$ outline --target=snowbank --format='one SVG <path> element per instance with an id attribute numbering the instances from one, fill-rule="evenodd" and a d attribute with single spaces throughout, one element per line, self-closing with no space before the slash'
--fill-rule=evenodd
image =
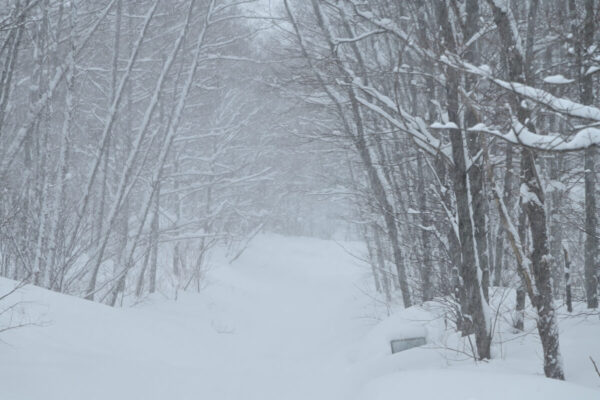
<path id="1" fill-rule="evenodd" d="M 496 400 L 517 399 L 562 400 L 566 399 L 589 400 L 597 400 L 599 395 L 598 391 L 572 384 L 534 376 L 513 375 L 494 373 L 495 374 L 469 371 L 443 370 L 420 370 L 416 371 L 405 371 L 381 377 L 366 385 L 359 398 L 366 400 L 396 400 L 410 393 L 409 398 L 424 400 Z"/>
<path id="2" fill-rule="evenodd" d="M 494 314 L 494 340 L 492 348 L 493 360 L 476 363 L 472 357 L 474 338 L 463 337 L 453 330 L 450 320 L 446 319 L 445 306 L 440 302 L 431 302 L 406 309 L 398 309 L 374 327 L 366 334 L 355 369 L 356 379 L 363 379 L 364 388 L 359 399 L 397 399 L 399 393 L 409 393 L 419 399 L 469 400 L 520 399 L 536 400 L 569 399 L 600 399 L 600 380 L 590 361 L 590 357 L 600 361 L 600 322 L 598 316 L 586 310 L 582 303 L 570 314 L 559 308 L 559 326 L 561 330 L 561 348 L 568 382 L 560 382 L 545 378 L 542 371 L 541 344 L 535 327 L 533 310 L 529 309 L 524 332 L 517 332 L 512 327 L 512 312 L 514 308 L 514 290 L 497 288 L 491 291 Z M 424 334 L 427 338 L 427 345 L 391 355 L 389 346 L 390 340 Z"/>
<path id="3" fill-rule="evenodd" d="M 540 345 L 530 318 L 526 327 L 527 334 L 513 333 L 510 327 L 511 292 L 496 292 L 493 308 L 504 310 L 495 325 L 494 361 L 476 364 L 469 356 L 469 341 L 450 329 L 441 304 L 432 302 L 422 307 L 400 308 L 378 321 L 374 317 L 383 315 L 381 302 L 373 292 L 368 267 L 352 255 L 365 251 L 359 243 L 337 243 L 323 240 L 265 235 L 258 237 L 233 265 L 222 263 L 209 271 L 207 287 L 200 293 L 180 293 L 176 301 L 159 294 L 134 307 L 117 309 L 29 286 L 23 288 L 0 304 L 0 309 L 20 301 L 23 312 L 12 313 L 13 322 L 33 322 L 39 324 L 1 333 L 0 340 L 0 399 L 5 400 L 122 400 L 143 399 L 280 400 L 425 399 L 464 400 L 525 399 L 529 400 L 568 399 L 600 399 L 600 379 L 596 376 L 588 357 L 600 360 L 600 324 L 597 316 L 587 316 L 577 309 L 573 316 L 560 315 L 561 342 L 568 382 L 555 382 L 541 376 Z M 390 340 L 425 335 L 428 344 L 391 355 Z M 15 282 L 0 278 L 0 293 L 6 292 Z M 9 313 L 0 318 L 0 324 L 6 324 Z"/>

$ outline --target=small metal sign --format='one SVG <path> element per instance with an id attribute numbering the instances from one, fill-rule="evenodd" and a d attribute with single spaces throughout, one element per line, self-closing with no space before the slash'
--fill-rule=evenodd
<path id="1" fill-rule="evenodd" d="M 416 347 L 422 346 L 426 344 L 426 337 L 415 337 L 413 338 L 408 338 L 393 340 L 391 342 L 391 350 L 393 354 L 410 349 Z"/>

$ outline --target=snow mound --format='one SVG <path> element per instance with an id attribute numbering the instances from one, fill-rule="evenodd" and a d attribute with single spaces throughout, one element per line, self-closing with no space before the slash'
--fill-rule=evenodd
<path id="1" fill-rule="evenodd" d="M 21 302 L 23 309 L 18 320 L 37 324 L 1 333 L 0 338 L 0 400 L 162 400 L 166 399 L 261 400 L 349 399 L 355 389 L 347 383 L 348 356 L 368 326 L 360 317 L 365 299 L 355 285 L 368 270 L 357 266 L 357 261 L 334 241 L 265 235 L 257 238 L 235 263 L 216 265 L 208 274 L 206 288 L 199 293 L 179 293 L 176 302 L 159 293 L 134 307 L 114 308 L 30 286 L 24 287 L 0 303 L 0 310 L 10 303 Z M 16 282 L 0 278 L 0 294 L 9 291 Z M 343 243 L 354 251 L 361 244 Z"/>
<path id="2" fill-rule="evenodd" d="M 412 307 L 393 314 L 379 323 L 370 330 L 365 337 L 360 347 L 359 356 L 362 360 L 366 360 L 375 358 L 386 357 L 390 355 L 390 341 L 395 340 L 423 337 L 429 342 L 433 340 L 439 329 L 431 329 L 435 324 L 435 316 L 427 310 L 421 307 Z"/>
<path id="3" fill-rule="evenodd" d="M 364 339 L 355 366 L 355 379 L 362 379 L 363 387 L 359 399 L 380 400 L 394 399 L 403 394 L 410 394 L 409 398 L 424 400 L 483 400 L 506 399 L 549 400 L 566 398 L 573 399 L 600 399 L 600 379 L 596 374 L 589 358 L 600 360 L 600 347 L 596 339 L 600 333 L 600 323 L 597 316 L 585 311 L 585 304 L 577 304 L 573 313 L 568 313 L 559 307 L 559 320 L 561 347 L 567 382 L 557 381 L 543 377 L 540 340 L 536 330 L 533 310 L 527 309 L 528 317 L 524 332 L 514 331 L 510 317 L 514 309 L 515 290 L 496 287 L 490 291 L 494 313 L 494 339 L 492 349 L 493 359 L 485 362 L 474 362 L 473 353 L 474 337 L 464 337 L 453 329 L 452 316 L 448 308 L 448 302 L 441 299 L 405 309 L 397 309 L 369 330 Z M 391 354 L 390 347 L 391 340 L 424 335 L 427 339 L 426 345 Z"/>
<path id="4" fill-rule="evenodd" d="M 366 385 L 359 398 L 366 400 L 396 400 L 409 392 L 412 398 L 423 400 L 496 400 L 516 399 L 539 400 L 562 400 L 566 399 L 589 400 L 597 400 L 600 392 L 565 382 L 552 380 L 537 376 L 530 376 L 503 374 L 493 374 L 469 371 L 443 370 L 421 370 L 417 371 L 403 371 L 378 378 Z"/>

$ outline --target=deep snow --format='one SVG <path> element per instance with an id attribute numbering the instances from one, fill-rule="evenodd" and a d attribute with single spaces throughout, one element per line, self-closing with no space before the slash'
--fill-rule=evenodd
<path id="1" fill-rule="evenodd" d="M 385 314 L 384 309 L 372 294 L 367 267 L 344 249 L 358 254 L 363 250 L 358 243 L 344 243 L 344 248 L 331 241 L 264 235 L 256 238 L 246 252 L 232 266 L 222 262 L 208 273 L 206 288 L 200 293 L 180 293 L 176 301 L 159 294 L 135 307 L 116 309 L 28 286 L 4 301 L 0 308 L 21 300 L 26 314 L 12 316 L 17 323 L 21 317 L 42 324 L 4 332 L 0 340 L 0 400 L 160 399 L 263 400 L 433 399 L 464 400 L 516 398 L 529 399 L 600 399 L 600 378 L 594 375 L 589 355 L 600 361 L 600 325 L 597 317 L 573 318 L 561 322 L 561 339 L 569 383 L 557 382 L 542 378 L 539 346 L 533 333 L 524 337 L 502 332 L 503 345 L 494 347 L 497 359 L 491 362 L 475 364 L 461 353 L 441 347 L 459 348 L 461 341 L 444 329 L 444 323 L 435 304 L 401 311 L 378 323 L 377 318 Z M 432 344 L 391 356 L 388 341 L 399 336 L 426 334 Z M 0 294 L 9 289 L 15 282 L 0 280 Z"/>

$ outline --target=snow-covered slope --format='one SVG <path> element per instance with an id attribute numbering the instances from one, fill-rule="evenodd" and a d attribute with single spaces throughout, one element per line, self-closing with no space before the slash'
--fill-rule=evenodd
<path id="1" fill-rule="evenodd" d="M 527 350 L 527 360 L 523 361 L 515 354 L 477 367 L 470 361 L 451 361 L 446 350 L 420 348 L 393 355 L 388 353 L 389 337 L 399 331 L 431 330 L 440 324 L 428 323 L 424 329 L 418 317 L 429 312 L 417 309 L 405 311 L 378 324 L 375 319 L 377 304 L 368 294 L 367 268 L 333 241 L 265 235 L 256 238 L 244 255 L 231 266 L 223 264 L 209 272 L 206 287 L 201 294 L 180 293 L 176 301 L 157 296 L 135 307 L 116 309 L 28 286 L 4 301 L 4 306 L 23 300 L 26 314 L 18 316 L 41 324 L 5 332 L 0 337 L 0 400 L 182 399 L 241 400 L 398 399 L 499 399 L 514 393 L 510 398 L 545 399 L 599 399 L 600 392 L 586 361 L 567 359 L 567 370 L 577 371 L 572 379 L 587 386 L 551 381 L 541 377 L 539 371 L 540 360 L 533 343 L 512 341 Z M 583 346 L 567 334 L 564 340 L 564 353 Z M 596 322 L 579 325 L 578 334 L 599 332 Z M 0 280 L 0 294 L 10 288 L 13 282 Z M 598 354 L 598 340 L 590 345 L 590 355 Z M 346 242 L 346 247 L 358 253 L 360 244 Z"/>
<path id="2" fill-rule="evenodd" d="M 277 236 L 264 236 L 256 239 L 244 255 L 231 266 L 223 265 L 211 271 L 205 291 L 200 294 L 179 294 L 177 301 L 156 297 L 141 305 L 130 308 L 116 309 L 29 286 L 11 296 L 10 301 L 27 300 L 27 317 L 46 326 L 28 327 L 6 332 L 0 345 L 0 400 L 183 399 L 335 399 L 349 396 L 344 374 L 348 364 L 346 355 L 368 326 L 360 316 L 363 298 L 353 285 L 361 272 L 354 259 L 335 243 L 305 238 L 292 240 Z M 2 280 L 2 289 L 10 288 L 11 282 Z"/>

